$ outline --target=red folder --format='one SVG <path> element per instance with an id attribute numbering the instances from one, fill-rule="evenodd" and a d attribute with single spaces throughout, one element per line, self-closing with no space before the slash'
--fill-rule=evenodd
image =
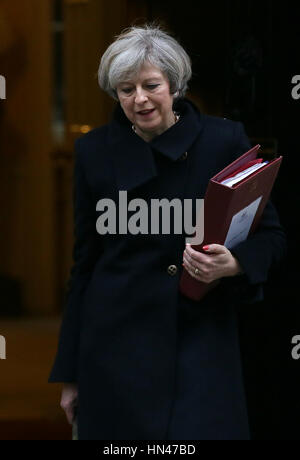
<path id="1" fill-rule="evenodd" d="M 204 198 L 204 241 L 199 245 L 191 245 L 192 248 L 204 253 L 203 246 L 215 243 L 223 245 L 230 249 L 240 242 L 246 239 L 248 235 L 254 232 L 258 225 L 262 214 L 268 200 L 282 160 L 282 156 L 269 159 L 267 164 L 262 167 L 231 187 L 221 184 L 223 180 L 242 170 L 244 166 L 258 158 L 258 152 L 261 145 L 256 145 L 216 175 L 210 179 Z M 180 292 L 190 298 L 197 301 L 204 297 L 208 292 L 218 284 L 219 280 L 209 283 L 200 282 L 193 277 L 183 268 L 179 286 Z"/>

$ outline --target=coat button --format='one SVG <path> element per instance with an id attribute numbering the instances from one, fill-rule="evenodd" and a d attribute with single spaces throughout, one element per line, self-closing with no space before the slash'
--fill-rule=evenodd
<path id="1" fill-rule="evenodd" d="M 188 154 L 186 151 L 180 158 L 179 156 L 179 160 L 182 161 L 186 160 L 186 159 L 188 155 Z"/>
<path id="2" fill-rule="evenodd" d="M 169 265 L 169 266 L 167 270 L 168 274 L 172 276 L 176 274 L 177 270 L 177 266 L 175 265 Z"/>

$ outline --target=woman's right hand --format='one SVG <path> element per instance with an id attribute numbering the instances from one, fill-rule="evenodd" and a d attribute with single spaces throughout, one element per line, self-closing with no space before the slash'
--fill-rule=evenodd
<path id="1" fill-rule="evenodd" d="M 61 407 L 65 412 L 68 421 L 71 425 L 73 423 L 75 415 L 75 409 L 77 405 L 78 399 L 78 385 L 75 383 L 65 383 L 63 386 L 60 405 Z"/>

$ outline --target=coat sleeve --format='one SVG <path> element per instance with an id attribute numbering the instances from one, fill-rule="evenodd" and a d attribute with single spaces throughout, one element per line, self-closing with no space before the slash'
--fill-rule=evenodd
<path id="1" fill-rule="evenodd" d="M 77 382 L 77 370 L 80 336 L 81 313 L 84 293 L 92 274 L 96 261 L 101 253 L 100 240 L 99 236 L 96 231 L 95 210 L 90 190 L 85 176 L 85 172 L 82 163 L 82 154 L 85 153 L 80 151 L 81 139 L 78 139 L 75 144 L 75 158 L 73 176 L 73 196 L 74 230 L 73 263 L 68 281 L 65 300 L 63 317 L 60 330 L 58 347 L 55 360 L 49 377 L 48 382 Z"/>
<path id="2" fill-rule="evenodd" d="M 271 269 L 277 269 L 280 262 L 286 257 L 286 238 L 285 233 L 280 223 L 278 214 L 271 200 L 269 199 L 262 215 L 260 223 L 255 232 L 249 236 L 246 240 L 240 243 L 231 249 L 231 253 L 237 258 L 243 270 L 243 275 L 224 279 L 224 284 L 233 296 L 246 303 L 251 303 L 263 300 L 263 285 L 267 280 Z M 249 139 L 247 137 L 242 124 L 237 122 L 237 129 L 238 133 L 236 137 L 237 141 L 235 151 L 236 158 L 247 151 L 250 147 Z"/>

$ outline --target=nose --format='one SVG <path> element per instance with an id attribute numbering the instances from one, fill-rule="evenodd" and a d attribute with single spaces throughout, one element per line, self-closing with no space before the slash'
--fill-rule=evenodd
<path id="1" fill-rule="evenodd" d="M 143 88 L 138 88 L 136 89 L 135 102 L 138 104 L 144 103 L 148 98 L 146 93 Z"/>

